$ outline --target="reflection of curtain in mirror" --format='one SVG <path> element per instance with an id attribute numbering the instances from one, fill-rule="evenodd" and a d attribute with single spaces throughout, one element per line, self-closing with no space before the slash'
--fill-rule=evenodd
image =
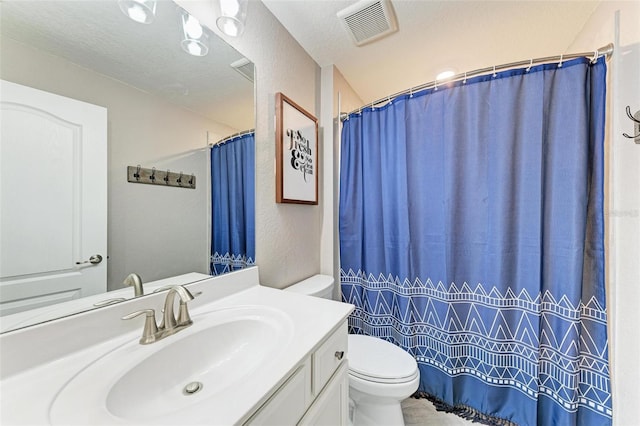
<path id="1" fill-rule="evenodd" d="M 243 134 L 224 143 L 213 146 L 211 150 L 212 216 L 212 228 L 210 274 L 216 275 L 247 267 L 254 264 L 255 252 L 255 219 L 254 143 L 254 132 Z"/>

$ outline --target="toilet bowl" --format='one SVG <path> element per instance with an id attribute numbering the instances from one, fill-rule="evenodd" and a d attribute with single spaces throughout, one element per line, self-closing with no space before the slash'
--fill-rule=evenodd
<path id="1" fill-rule="evenodd" d="M 415 359 L 407 352 L 395 345 L 382 339 L 370 336 L 358 335 L 348 335 L 348 364 L 350 411 L 350 420 L 354 426 L 392 425 L 403 426 L 404 422 L 401 407 L 401 401 L 409 397 L 419 388 L 419 371 Z M 331 299 L 334 281 L 332 276 L 316 275 L 284 289 L 285 290 L 313 296 Z"/>

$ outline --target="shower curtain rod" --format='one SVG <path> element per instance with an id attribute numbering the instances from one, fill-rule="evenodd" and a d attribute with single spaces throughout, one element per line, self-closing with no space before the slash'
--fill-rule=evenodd
<path id="1" fill-rule="evenodd" d="M 523 66 L 529 66 L 558 61 L 562 63 L 563 61 L 582 57 L 592 57 L 592 62 L 595 62 L 599 57 L 604 56 L 609 59 L 614 50 L 614 45 L 610 43 L 592 52 L 586 52 L 560 55 L 526 60 L 499 65 L 489 67 L 458 74 L 441 82 L 441 86 L 456 81 L 465 80 L 471 77 Z M 341 122 L 345 120 L 353 113 L 360 112 L 367 107 L 374 107 L 377 105 L 389 102 L 398 96 L 406 94 L 411 94 L 426 89 L 432 88 L 438 86 L 438 81 L 436 80 L 401 91 L 367 104 L 348 113 L 340 113 Z"/>
<path id="2" fill-rule="evenodd" d="M 231 135 L 221 139 L 218 141 L 214 143 L 208 143 L 209 147 L 211 147 L 219 145 L 224 143 L 236 137 L 239 137 L 247 134 L 252 133 L 256 130 L 254 129 L 250 129 L 248 130 L 242 131 Z"/>

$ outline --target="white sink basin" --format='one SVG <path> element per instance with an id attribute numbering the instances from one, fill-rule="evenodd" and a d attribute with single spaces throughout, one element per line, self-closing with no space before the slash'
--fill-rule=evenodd
<path id="1" fill-rule="evenodd" d="M 292 320 L 281 311 L 264 306 L 244 306 L 214 311 L 193 316 L 194 325 L 151 345 L 139 345 L 138 336 L 90 364 L 73 378 L 59 393 L 51 406 L 50 417 L 52 424 L 108 424 L 121 423 L 180 424 L 197 423 L 206 419 L 198 417 L 198 405 L 206 406 L 213 397 L 219 402 L 232 387 L 251 386 L 252 373 L 261 368 L 267 368 L 271 360 L 275 360 L 286 347 L 293 333 Z"/>

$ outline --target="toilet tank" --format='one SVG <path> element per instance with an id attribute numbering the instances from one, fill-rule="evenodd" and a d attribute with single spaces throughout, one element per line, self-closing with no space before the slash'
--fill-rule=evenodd
<path id="1" fill-rule="evenodd" d="M 334 279 L 332 276 L 318 274 L 285 288 L 284 290 L 327 299 L 332 299 Z"/>

